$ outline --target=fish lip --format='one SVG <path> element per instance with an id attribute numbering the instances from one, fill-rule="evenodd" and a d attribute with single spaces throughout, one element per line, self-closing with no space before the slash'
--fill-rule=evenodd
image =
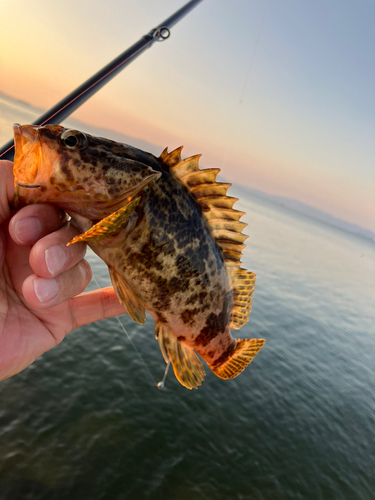
<path id="1" fill-rule="evenodd" d="M 23 185 L 30 186 L 37 185 L 33 182 L 38 174 L 40 155 L 37 146 L 40 141 L 38 130 L 39 127 L 34 125 L 21 125 L 16 122 L 13 126 L 15 150 L 13 173 L 17 184 L 20 180 Z M 30 168 L 25 169 L 25 165 L 30 165 Z"/>
<path id="2" fill-rule="evenodd" d="M 38 185 L 28 185 L 21 183 L 17 181 L 17 185 L 21 187 L 30 188 L 39 188 L 42 186 Z"/>
<path id="3" fill-rule="evenodd" d="M 21 125 L 17 123 L 15 123 L 14 125 L 13 123 L 14 143 L 14 148 L 15 152 L 14 155 L 15 159 L 21 156 L 22 150 L 22 138 Z"/>
<path id="4" fill-rule="evenodd" d="M 39 138 L 38 130 L 38 126 L 32 125 L 21 125 L 16 122 L 13 126 L 14 140 L 15 144 L 16 154 L 22 153 L 23 146 L 28 142 L 32 143 L 36 142 Z"/>

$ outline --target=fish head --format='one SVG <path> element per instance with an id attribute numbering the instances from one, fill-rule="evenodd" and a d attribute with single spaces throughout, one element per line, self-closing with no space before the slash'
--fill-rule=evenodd
<path id="1" fill-rule="evenodd" d="M 15 150 L 14 166 L 15 192 L 13 203 L 15 208 L 34 203 L 53 203 L 66 210 L 77 213 L 93 220 L 105 217 L 128 202 L 152 181 L 156 181 L 161 176 L 161 172 L 153 169 L 158 167 L 157 159 L 152 155 L 127 145 L 94 136 L 75 130 L 56 125 L 39 126 L 14 124 Z"/>

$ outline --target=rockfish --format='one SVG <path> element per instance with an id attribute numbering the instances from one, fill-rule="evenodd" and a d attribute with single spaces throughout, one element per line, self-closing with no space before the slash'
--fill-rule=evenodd
<path id="1" fill-rule="evenodd" d="M 171 152 L 165 149 L 159 157 L 130 146 L 54 125 L 38 126 L 16 124 L 14 128 L 15 142 L 14 174 L 15 180 L 15 206 L 36 203 L 53 203 L 68 213 L 81 234 L 69 242 L 85 241 L 107 265 L 114 289 L 120 302 L 134 321 L 144 324 L 146 309 L 155 320 L 155 334 L 165 361 L 171 361 L 177 380 L 188 389 L 197 388 L 204 379 L 204 369 L 198 353 L 218 377 L 228 379 L 236 377 L 252 360 L 265 343 L 265 339 L 233 339 L 230 329 L 238 329 L 248 321 L 256 275 L 242 268 L 240 260 L 246 237 L 241 230 L 247 225 L 239 220 L 244 213 L 233 209 L 235 198 L 225 195 L 230 184 L 215 181 L 220 169 L 212 168 L 199 170 L 198 155 L 181 160 L 181 147 Z"/>

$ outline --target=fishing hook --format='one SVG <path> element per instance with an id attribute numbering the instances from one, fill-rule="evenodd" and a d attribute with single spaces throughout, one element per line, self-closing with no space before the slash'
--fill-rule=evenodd
<path id="1" fill-rule="evenodd" d="M 168 360 L 167 367 L 166 367 L 162 381 L 161 381 L 157 384 L 157 388 L 161 390 L 163 390 L 165 387 L 165 381 L 167 376 L 171 361 L 170 362 L 170 357 Z"/>

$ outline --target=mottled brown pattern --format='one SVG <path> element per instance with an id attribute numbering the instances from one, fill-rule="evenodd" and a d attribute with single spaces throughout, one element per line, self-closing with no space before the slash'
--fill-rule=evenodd
<path id="1" fill-rule="evenodd" d="M 156 321 L 166 325 L 180 341 L 191 347 L 212 366 L 223 363 L 233 351 L 233 341 L 229 329 L 232 304 L 232 294 L 224 264 L 223 254 L 214 237 L 200 205 L 187 187 L 169 172 L 169 167 L 159 158 L 133 147 L 86 134 L 87 139 L 86 146 L 80 149 L 67 149 L 59 137 L 66 129 L 56 126 L 39 128 L 46 151 L 52 151 L 51 158 L 57 157 L 59 161 L 51 164 L 48 182 L 40 180 L 40 184 L 44 190 L 42 196 L 34 194 L 34 200 L 28 197 L 26 202 L 42 201 L 53 202 L 67 210 L 78 213 L 89 221 L 100 220 L 128 202 L 126 196 L 140 196 L 141 200 L 118 236 L 104 243 L 93 240 L 88 243 L 99 256 L 122 276 L 126 285 L 146 308 Z"/>
<path id="2" fill-rule="evenodd" d="M 233 353 L 235 349 L 235 340 L 233 339 L 232 343 L 230 343 L 226 350 L 222 353 L 220 357 L 215 360 L 211 365 L 212 366 L 219 366 L 223 364 Z"/>

